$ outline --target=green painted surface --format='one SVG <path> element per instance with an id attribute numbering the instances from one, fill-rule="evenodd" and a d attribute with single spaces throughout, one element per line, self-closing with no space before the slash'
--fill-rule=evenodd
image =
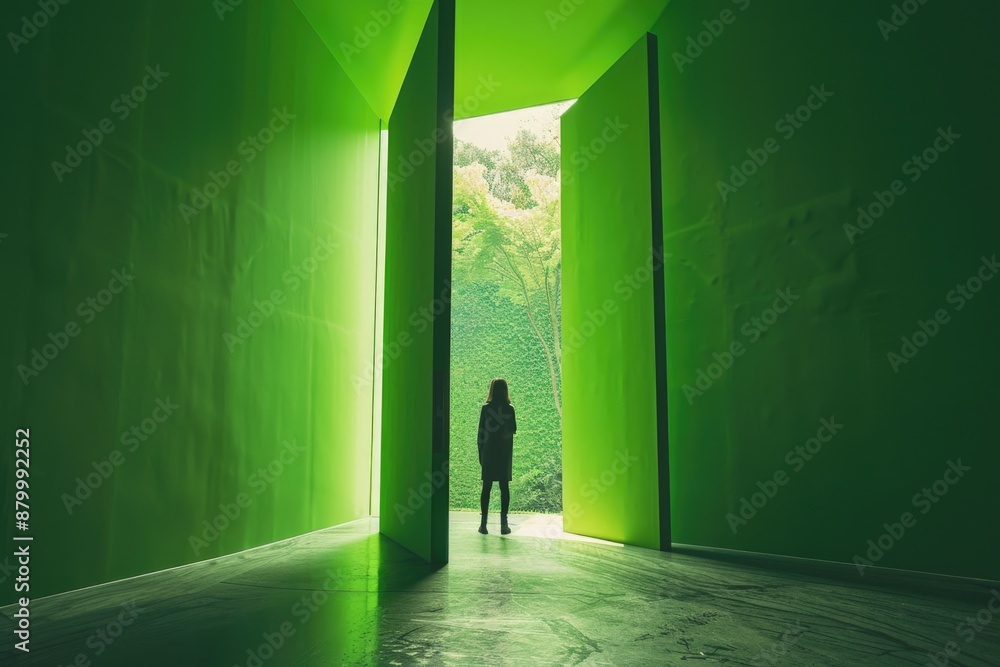
<path id="1" fill-rule="evenodd" d="M 563 509 L 566 531 L 659 549 L 659 488 L 657 478 L 657 421 L 652 268 L 658 264 L 652 253 L 653 194 L 650 149 L 649 43 L 643 38 L 562 116 L 563 366 Z"/>
<path id="2" fill-rule="evenodd" d="M 667 4 L 668 0 L 603 0 L 594 3 L 577 0 L 507 0 L 500 2 L 457 0 L 455 118 L 464 118 L 577 98 L 642 36 Z M 389 119 L 430 7 L 430 0 L 359 0 L 355 2 L 334 2 L 323 0 L 296 0 L 334 55 L 338 58 L 375 110 L 383 119 Z"/>
<path id="3" fill-rule="evenodd" d="M 447 562 L 448 454 L 447 378 L 450 337 L 450 297 L 452 148 L 449 96 L 453 93 L 453 70 L 454 0 L 440 0 L 434 4 L 388 127 L 384 326 L 383 331 L 380 509 L 380 532 L 430 561 Z"/>
<path id="4" fill-rule="evenodd" d="M 433 0 L 360 0 L 353 2 L 322 0 L 295 0 L 295 2 L 376 112 L 384 120 L 389 120 L 428 16 Z"/>
<path id="5" fill-rule="evenodd" d="M 98 2 L 68 5 L 8 64 L 20 96 L 9 108 L 15 132 L 8 147 L 19 166 L 6 196 L 11 208 L 0 249 L 4 285 L 4 334 L 8 374 L 3 395 L 4 429 L 31 429 L 31 531 L 36 537 L 30 593 L 32 598 L 230 553 L 368 515 L 372 385 L 356 388 L 352 378 L 363 377 L 373 356 L 378 119 L 293 4 L 241 5 L 219 19 L 210 2 L 127 3 Z M 97 149 L 59 182 L 51 165 L 106 117 L 114 124 Z M 77 333 L 40 372 L 23 382 L 18 370 L 72 322 Z M 151 88 L 133 110 L 112 102 L 145 79 Z M 11 509 L 12 447 L 4 447 L 3 508 Z M 116 271 L 135 276 L 117 295 L 106 291 Z M 68 500 L 89 478 L 96 483 L 81 504 Z M 215 192 L 211 172 L 221 183 L 230 160 L 240 171 Z M 202 521 L 230 524 L 213 538 Z M 155 88 L 146 65 L 165 73 Z M 4 511 L 2 522 L 9 536 L 13 511 Z M 260 150 L 247 139 L 267 128 L 260 140 Z M 13 587 L 3 585 L 2 600 L 10 600 Z M 193 548 L 192 534 L 207 542 Z"/>
<path id="6" fill-rule="evenodd" d="M 459 0 L 456 58 L 456 116 L 460 118 L 510 110 L 577 98 L 600 78 L 642 36 L 667 4 L 669 0 L 605 0 L 585 2 L 580 0 L 510 0 L 503 2 L 482 2 L 478 0 Z M 484 80 L 493 82 L 494 86 L 484 86 Z"/>
<path id="7" fill-rule="evenodd" d="M 995 4 L 956 5 L 929 2 L 884 37 L 878 21 L 892 19 L 891 3 L 697 2 L 676 0 L 653 30 L 660 38 L 667 289 L 672 509 L 676 542 L 851 562 L 881 538 L 883 549 L 868 560 L 881 566 L 1000 579 L 997 536 L 990 519 L 1000 465 L 995 426 L 997 348 L 994 341 L 1000 281 L 986 282 L 970 301 L 955 291 L 1000 250 L 994 198 L 997 92 L 982 76 L 998 67 L 997 50 L 981 48 L 994 40 Z M 780 147 L 725 203 L 716 184 L 764 146 L 771 137 Z M 889 358 L 941 308 L 948 319 L 910 361 L 893 369 Z M 882 216 L 851 241 L 860 206 L 868 207 L 897 180 L 906 188 Z M 797 127 L 782 120 L 823 87 L 833 95 Z M 701 53 L 689 46 L 724 9 L 730 12 L 719 36 L 703 35 Z M 908 160 L 935 145 L 948 148 L 925 172 Z M 813 442 L 825 418 L 844 425 L 828 443 Z M 778 290 L 790 290 L 796 300 L 784 314 L 772 313 Z M 915 523 L 897 539 L 886 532 L 908 511 Z M 739 514 L 744 498 L 761 506 L 743 525 Z M 949 460 L 972 468 L 944 483 Z M 939 127 L 961 135 L 950 147 L 939 136 Z M 795 448 L 823 446 L 807 460 Z M 742 343 L 743 353 L 727 362 L 727 350 Z M 919 497 L 927 487 L 936 500 Z"/>

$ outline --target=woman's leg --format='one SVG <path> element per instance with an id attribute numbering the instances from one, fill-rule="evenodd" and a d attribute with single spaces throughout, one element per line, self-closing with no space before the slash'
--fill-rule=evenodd
<path id="1" fill-rule="evenodd" d="M 508 525 L 508 513 L 510 502 L 510 496 L 509 481 L 503 480 L 499 482 L 499 484 L 501 495 L 501 534 L 509 534 L 511 531 Z"/>
<path id="2" fill-rule="evenodd" d="M 506 520 L 510 503 L 510 494 L 509 481 L 499 481 L 499 485 L 501 497 L 501 514 L 503 519 Z"/>
<path id="3" fill-rule="evenodd" d="M 481 521 L 480 532 L 485 532 L 490 496 L 493 482 L 484 480 L 482 483 L 481 500 Z"/>

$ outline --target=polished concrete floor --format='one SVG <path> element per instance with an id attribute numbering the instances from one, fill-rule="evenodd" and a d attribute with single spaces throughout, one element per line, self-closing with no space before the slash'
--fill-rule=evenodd
<path id="1" fill-rule="evenodd" d="M 965 587 L 961 595 L 875 586 L 733 564 L 712 559 L 575 539 L 562 533 L 558 516 L 512 516 L 513 535 L 478 535 L 476 514 L 452 513 L 451 562 L 440 569 L 423 564 L 377 533 L 377 520 L 367 519 L 212 561 L 34 601 L 31 657 L 12 656 L 11 606 L 1 610 L 0 665 L 205 665 L 258 667 L 276 665 L 648 665 L 959 665 L 969 667 L 1000 665 L 1000 622 L 960 626 L 968 616 L 984 622 L 992 593 L 989 585 Z M 949 642 L 960 652 L 945 660 Z"/>

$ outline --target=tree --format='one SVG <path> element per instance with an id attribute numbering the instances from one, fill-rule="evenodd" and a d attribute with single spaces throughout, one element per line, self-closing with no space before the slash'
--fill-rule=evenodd
<path id="1" fill-rule="evenodd" d="M 521 131 L 508 145 L 508 150 L 500 156 L 484 151 L 478 154 L 484 161 L 471 161 L 476 152 L 465 145 L 456 152 L 468 163 L 455 169 L 453 241 L 455 268 L 471 280 L 487 280 L 498 283 L 500 294 L 524 308 L 531 329 L 547 360 L 554 403 L 561 422 L 561 328 L 559 305 L 561 257 L 558 147 L 526 131 Z"/>
<path id="2" fill-rule="evenodd" d="M 560 156 L 558 140 L 554 129 L 541 136 L 522 128 L 508 143 L 504 151 L 491 151 L 469 142 L 456 141 L 455 167 L 463 167 L 481 163 L 486 169 L 484 176 L 491 194 L 498 199 L 509 203 L 521 210 L 527 210 L 539 206 L 539 202 L 534 198 L 525 176 L 531 171 L 553 178 L 557 178 L 560 168 Z M 557 127 L 557 117 L 553 115 L 551 127 Z"/>

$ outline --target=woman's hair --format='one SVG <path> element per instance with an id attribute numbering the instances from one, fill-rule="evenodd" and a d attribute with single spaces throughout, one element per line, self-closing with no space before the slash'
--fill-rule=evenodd
<path id="1" fill-rule="evenodd" d="M 510 404 L 509 388 L 506 381 L 501 378 L 496 378 L 491 381 L 487 398 L 487 403 L 492 403 L 496 401 L 503 403 Z"/>

